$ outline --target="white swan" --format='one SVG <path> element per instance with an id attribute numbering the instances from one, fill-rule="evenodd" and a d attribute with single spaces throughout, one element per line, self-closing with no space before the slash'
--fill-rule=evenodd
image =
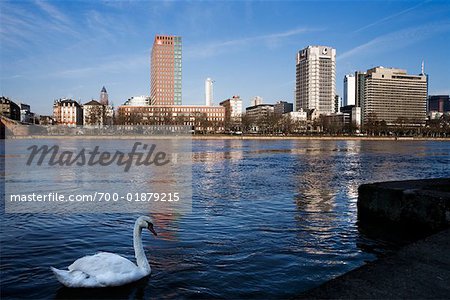
<path id="1" fill-rule="evenodd" d="M 51 269 L 58 280 L 64 285 L 68 287 L 84 287 L 89 288 L 115 286 L 119 286 L 133 282 L 151 274 L 151 268 L 145 254 L 142 243 L 142 229 L 147 228 L 156 236 L 157 234 L 154 229 L 150 217 L 142 216 L 136 220 L 133 233 L 133 239 L 135 254 L 137 265 L 125 258 L 114 253 L 100 252 L 94 255 L 82 257 L 70 265 L 67 270 L 61 270 L 51 267 Z"/>

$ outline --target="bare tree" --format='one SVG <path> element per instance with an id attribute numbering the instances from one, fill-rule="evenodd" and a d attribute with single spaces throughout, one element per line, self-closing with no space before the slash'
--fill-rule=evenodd
<path id="1" fill-rule="evenodd" d="M 249 132 L 251 130 L 253 122 L 252 118 L 247 114 L 244 114 L 241 119 L 242 129 L 243 132 Z"/>
<path id="2" fill-rule="evenodd" d="M 131 125 L 138 125 L 142 124 L 143 120 L 143 118 L 142 113 L 138 112 L 134 112 L 136 113 L 131 113 L 131 114 L 127 116 L 127 123 Z"/>
<path id="3" fill-rule="evenodd" d="M 291 114 L 284 114 L 280 120 L 280 124 L 281 132 L 282 132 L 286 134 L 291 134 L 293 130 L 293 122 L 294 124 L 292 117 L 289 115 Z"/>
<path id="4" fill-rule="evenodd" d="M 90 105 L 88 110 L 87 108 L 86 112 L 85 121 L 85 125 L 102 125 L 105 115 L 105 113 L 102 105 Z"/>
<path id="5" fill-rule="evenodd" d="M 195 112 L 193 113 L 194 119 L 194 125 L 195 131 L 198 131 L 204 134 L 207 133 L 208 127 L 210 127 L 210 124 L 205 113 L 199 112 Z"/>

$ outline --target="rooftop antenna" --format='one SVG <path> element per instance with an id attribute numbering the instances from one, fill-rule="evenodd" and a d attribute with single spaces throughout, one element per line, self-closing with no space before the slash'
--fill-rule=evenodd
<path id="1" fill-rule="evenodd" d="M 421 69 L 421 75 L 422 75 L 426 74 L 424 72 L 424 60 L 422 60 Z"/>

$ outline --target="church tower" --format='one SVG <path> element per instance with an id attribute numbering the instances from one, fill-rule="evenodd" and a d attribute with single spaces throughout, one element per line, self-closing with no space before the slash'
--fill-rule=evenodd
<path id="1" fill-rule="evenodd" d="M 103 85 L 102 91 L 101 89 L 100 100 L 99 102 L 104 105 L 109 105 L 108 96 L 108 94 L 105 87 Z"/>

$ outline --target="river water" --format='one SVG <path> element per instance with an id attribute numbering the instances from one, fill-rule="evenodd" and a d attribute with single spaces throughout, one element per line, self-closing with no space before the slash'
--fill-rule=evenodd
<path id="1" fill-rule="evenodd" d="M 437 141 L 390 141 L 252 140 L 194 140 L 192 146 L 193 206 L 190 214 L 157 214 L 152 216 L 158 238 L 144 233 L 144 246 L 153 271 L 150 278 L 125 287 L 88 290 L 64 288 L 53 276 L 49 267 L 54 266 L 63 269 L 80 257 L 102 251 L 114 252 L 135 261 L 132 243 L 132 229 L 137 214 L 77 214 L 63 215 L 41 214 L 4 214 L 4 200 L 1 209 L 1 298 L 106 298 L 132 299 L 137 298 L 287 298 L 297 294 L 357 267 L 396 247 L 395 243 L 369 238 L 358 231 L 356 209 L 357 189 L 360 184 L 378 181 L 412 179 L 450 176 L 450 143 Z M 39 184 L 39 177 L 29 184 Z"/>

